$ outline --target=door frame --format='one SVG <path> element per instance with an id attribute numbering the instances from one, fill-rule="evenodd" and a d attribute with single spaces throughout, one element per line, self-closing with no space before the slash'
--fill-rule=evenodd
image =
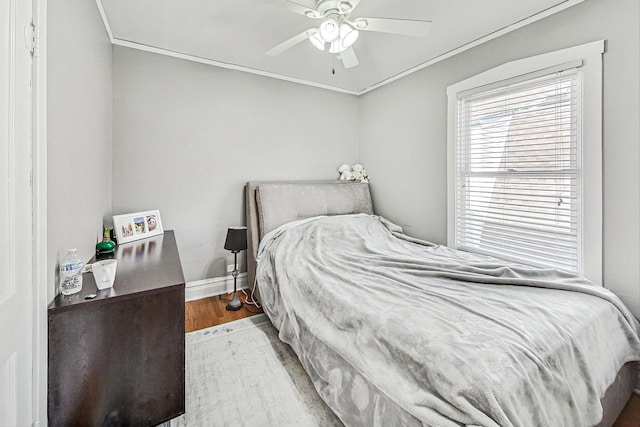
<path id="1" fill-rule="evenodd" d="M 32 187 L 31 191 L 32 215 L 32 307 L 33 332 L 32 337 L 33 374 L 32 379 L 32 413 L 33 426 L 47 426 L 47 363 L 48 359 L 47 322 L 47 291 L 48 287 L 47 262 L 47 4 L 46 0 L 33 0 L 33 22 L 39 33 L 38 52 L 33 58 L 32 69 L 32 168 Z"/>

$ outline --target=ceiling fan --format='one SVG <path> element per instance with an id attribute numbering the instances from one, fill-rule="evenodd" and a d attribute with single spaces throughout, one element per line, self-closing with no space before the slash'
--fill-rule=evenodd
<path id="1" fill-rule="evenodd" d="M 284 0 L 281 4 L 288 9 L 308 18 L 321 21 L 318 27 L 311 28 L 290 38 L 266 52 L 266 56 L 276 56 L 307 39 L 319 50 L 324 51 L 327 45 L 330 53 L 336 53 L 346 68 L 351 68 L 358 65 L 358 59 L 352 46 L 358 38 L 360 31 L 370 31 L 397 34 L 420 37 L 425 37 L 431 26 L 431 21 L 400 19 L 359 17 L 351 20 L 351 13 L 362 0 L 315 0 L 316 4 L 314 9 L 289 0 Z"/>

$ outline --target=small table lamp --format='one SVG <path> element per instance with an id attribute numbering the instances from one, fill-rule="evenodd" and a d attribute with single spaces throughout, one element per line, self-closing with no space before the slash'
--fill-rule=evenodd
<path id="1" fill-rule="evenodd" d="M 227 304 L 226 309 L 230 311 L 235 311 L 240 309 L 243 305 L 237 295 L 237 278 L 239 274 L 237 262 L 237 254 L 241 251 L 247 249 L 247 228 L 243 226 L 235 226 L 233 227 L 229 227 L 226 238 L 224 248 L 231 251 L 234 255 L 234 270 L 231 272 L 234 279 L 234 291 L 232 300 Z"/>

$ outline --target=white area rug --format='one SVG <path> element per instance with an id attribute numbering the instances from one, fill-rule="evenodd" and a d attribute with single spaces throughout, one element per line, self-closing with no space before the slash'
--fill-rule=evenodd
<path id="1" fill-rule="evenodd" d="M 291 348 L 278 339 L 276 330 L 265 315 L 261 314 L 214 327 L 186 334 L 186 414 L 171 422 L 174 427 L 223 426 L 342 426 L 340 422 L 319 397 Z"/>

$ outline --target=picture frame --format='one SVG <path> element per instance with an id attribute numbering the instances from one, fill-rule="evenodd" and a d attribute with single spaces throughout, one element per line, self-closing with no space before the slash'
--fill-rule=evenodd
<path id="1" fill-rule="evenodd" d="M 138 240 L 163 234 L 164 232 L 159 210 L 151 210 L 146 211 L 117 215 L 113 216 L 113 223 L 118 245 Z"/>

